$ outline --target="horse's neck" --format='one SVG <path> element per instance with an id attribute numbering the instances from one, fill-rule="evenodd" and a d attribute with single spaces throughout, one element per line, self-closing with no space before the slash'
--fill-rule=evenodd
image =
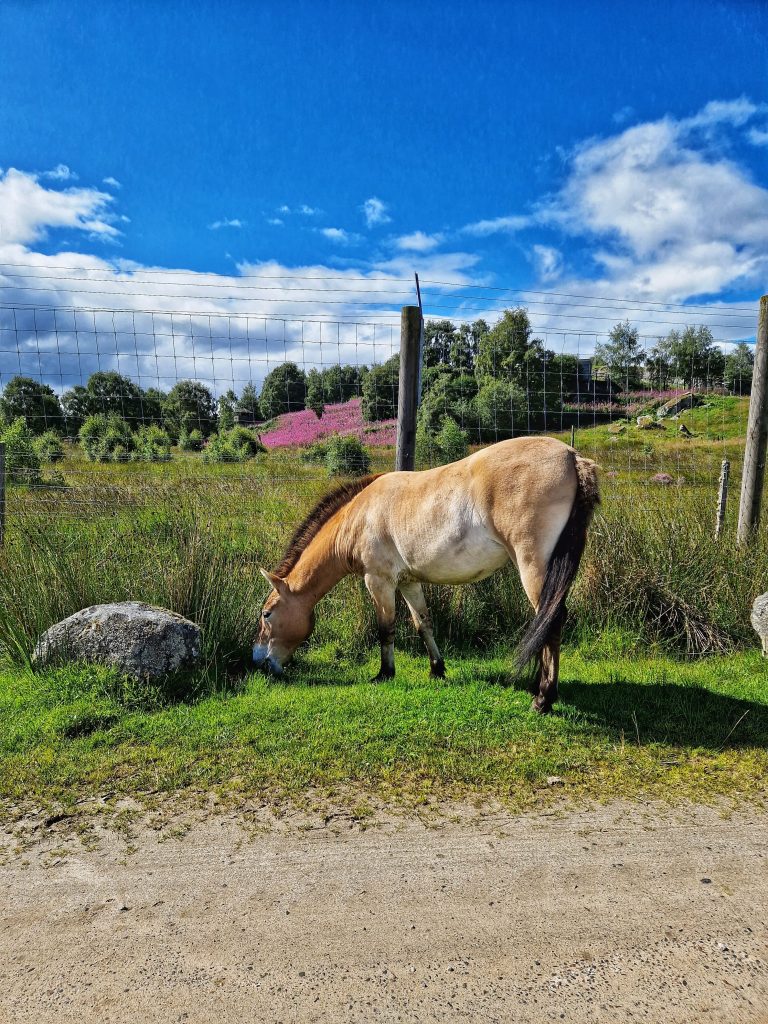
<path id="1" fill-rule="evenodd" d="M 311 595 L 316 603 L 344 577 L 350 573 L 349 564 L 338 549 L 334 532 L 324 529 L 313 539 L 302 553 L 297 562 L 286 578 L 291 590 L 298 593 Z"/>

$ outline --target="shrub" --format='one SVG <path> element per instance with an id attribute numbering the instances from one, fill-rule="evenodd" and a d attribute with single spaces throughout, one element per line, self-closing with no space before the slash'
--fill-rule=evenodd
<path id="1" fill-rule="evenodd" d="M 203 452 L 203 461 L 207 463 L 226 462 L 243 462 L 266 450 L 252 431 L 243 427 L 235 427 L 228 431 L 222 431 L 212 436 Z"/>
<path id="2" fill-rule="evenodd" d="M 441 428 L 436 440 L 439 449 L 444 463 L 448 463 L 460 460 L 468 454 L 468 441 L 467 434 L 463 431 L 452 417 L 446 416 L 443 420 Z"/>
<path id="3" fill-rule="evenodd" d="M 134 436 L 135 446 L 132 456 L 134 461 L 160 462 L 170 461 L 171 456 L 171 440 L 166 431 L 156 425 L 141 427 Z"/>
<path id="4" fill-rule="evenodd" d="M 34 447 L 40 462 L 53 462 L 60 461 L 64 456 L 64 449 L 59 435 L 54 430 L 47 430 L 33 441 Z"/>
<path id="5" fill-rule="evenodd" d="M 300 456 L 303 462 L 314 465 L 320 465 L 325 463 L 328 450 L 328 442 L 320 440 L 303 449 Z"/>
<path id="6" fill-rule="evenodd" d="M 342 436 L 336 435 L 328 441 L 325 461 L 326 467 L 330 475 L 364 475 L 370 471 L 370 458 L 367 451 L 358 438 L 353 435 Z"/>
<path id="7" fill-rule="evenodd" d="M 6 448 L 6 472 L 8 480 L 12 483 L 37 483 L 40 478 L 40 458 L 34 444 L 34 435 L 32 431 L 27 425 L 23 417 L 16 417 L 11 424 L 0 431 L 0 441 L 4 441 Z"/>
<path id="8" fill-rule="evenodd" d="M 198 429 L 187 430 L 185 427 L 179 432 L 179 446 L 182 451 L 202 451 L 204 439 L 202 432 Z"/>
<path id="9" fill-rule="evenodd" d="M 89 460 L 105 462 L 114 461 L 127 461 L 134 448 L 134 439 L 129 426 L 126 421 L 116 415 L 95 414 L 87 417 L 79 432 L 80 443 Z"/>

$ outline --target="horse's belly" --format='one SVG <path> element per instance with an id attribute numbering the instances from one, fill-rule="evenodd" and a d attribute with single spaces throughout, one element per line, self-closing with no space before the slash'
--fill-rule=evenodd
<path id="1" fill-rule="evenodd" d="M 478 581 L 488 576 L 509 562 L 509 555 L 505 547 L 488 534 L 481 526 L 446 538 L 433 537 L 420 557 L 414 558 L 410 566 L 413 576 L 421 581 L 442 584 L 460 584 Z"/>

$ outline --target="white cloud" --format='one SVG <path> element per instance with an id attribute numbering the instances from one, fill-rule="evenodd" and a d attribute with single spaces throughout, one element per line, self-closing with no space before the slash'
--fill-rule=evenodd
<path id="1" fill-rule="evenodd" d="M 562 275 L 563 265 L 562 253 L 555 247 L 537 244 L 532 247 L 532 257 L 539 280 L 544 283 L 550 283 L 556 280 Z"/>
<path id="2" fill-rule="evenodd" d="M 369 197 L 362 205 L 361 210 L 364 215 L 367 227 L 370 228 L 374 226 L 390 222 L 391 218 L 387 211 L 388 207 L 382 200 L 376 197 Z"/>
<path id="3" fill-rule="evenodd" d="M 328 227 L 317 230 L 328 240 L 339 243 L 343 245 L 349 245 L 358 244 L 361 240 L 360 236 L 356 234 L 337 227 Z"/>
<path id="4" fill-rule="evenodd" d="M 297 209 L 299 213 L 305 216 L 315 216 L 321 214 L 323 210 L 303 204 Z"/>
<path id="5" fill-rule="evenodd" d="M 103 179 L 102 178 L 102 183 L 110 187 L 118 189 L 122 187 L 120 182 L 116 178 L 109 176 Z"/>
<path id="6" fill-rule="evenodd" d="M 637 125 L 613 137 L 586 141 L 573 153 L 567 181 L 554 200 L 541 206 L 536 216 L 540 223 L 559 227 L 571 235 L 588 237 L 597 242 L 593 255 L 597 263 L 631 293 L 675 301 L 718 292 L 737 283 L 757 282 L 761 268 L 768 269 L 764 240 L 768 235 L 768 190 L 754 182 L 743 168 L 722 154 L 717 136 L 711 147 L 690 141 L 690 128 L 726 124 L 741 128 L 748 114 L 759 109 L 743 100 L 731 103 L 710 103 L 698 114 L 678 122 L 671 118 Z"/>
<path id="7" fill-rule="evenodd" d="M 748 139 L 754 146 L 768 146 L 768 129 L 763 129 L 755 127 L 749 130 L 747 134 Z"/>
<path id="8" fill-rule="evenodd" d="M 290 214 L 291 210 L 289 206 L 284 204 L 279 207 L 277 212 L 286 215 Z"/>
<path id="9" fill-rule="evenodd" d="M 400 236 L 394 240 L 395 246 L 401 250 L 417 252 L 430 252 L 441 244 L 445 237 L 440 233 L 428 234 L 422 231 L 418 230 L 412 233 Z"/>
<path id="10" fill-rule="evenodd" d="M 65 164 L 59 163 L 56 167 L 50 170 L 42 172 L 39 177 L 54 181 L 73 181 L 78 179 L 78 175 L 74 172 Z"/>
<path id="11" fill-rule="evenodd" d="M 520 215 L 512 215 L 477 221 L 466 225 L 461 229 L 463 233 L 477 237 L 484 237 L 499 233 L 508 233 L 513 234 L 530 226 L 533 222 L 532 217 Z"/>
<path id="12" fill-rule="evenodd" d="M 743 96 L 734 100 L 724 101 L 716 100 L 708 102 L 700 111 L 690 117 L 681 119 L 678 123 L 682 129 L 707 128 L 724 124 L 729 124 L 735 127 L 741 127 L 756 114 L 766 109 L 766 104 L 756 104 Z"/>
<path id="13" fill-rule="evenodd" d="M 273 226 L 284 226 L 284 220 L 278 217 L 273 217 L 271 218 L 267 218 L 267 223 Z"/>
<path id="14" fill-rule="evenodd" d="M 24 245 L 44 238 L 50 228 L 67 228 L 87 232 L 94 236 L 114 240 L 119 234 L 113 223 L 115 217 L 108 208 L 113 198 L 106 193 L 90 188 L 49 189 L 39 183 L 37 175 L 10 168 L 4 173 L 0 172 L 0 244 L 19 243 Z"/>
<path id="15" fill-rule="evenodd" d="M 210 230 L 218 230 L 224 228 L 241 228 L 245 226 L 245 222 L 239 219 L 229 219 L 225 218 L 220 220 L 217 220 L 208 225 Z"/>

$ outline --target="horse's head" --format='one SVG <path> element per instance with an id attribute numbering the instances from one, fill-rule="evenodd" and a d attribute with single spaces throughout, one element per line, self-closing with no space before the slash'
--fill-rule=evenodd
<path id="1" fill-rule="evenodd" d="M 282 674 L 283 667 L 289 660 L 295 651 L 310 635 L 314 626 L 314 605 L 307 597 L 292 592 L 284 579 L 261 568 L 261 573 L 273 588 L 262 609 L 258 639 L 253 649 L 253 660 L 257 667 L 263 667 L 277 676 Z"/>

